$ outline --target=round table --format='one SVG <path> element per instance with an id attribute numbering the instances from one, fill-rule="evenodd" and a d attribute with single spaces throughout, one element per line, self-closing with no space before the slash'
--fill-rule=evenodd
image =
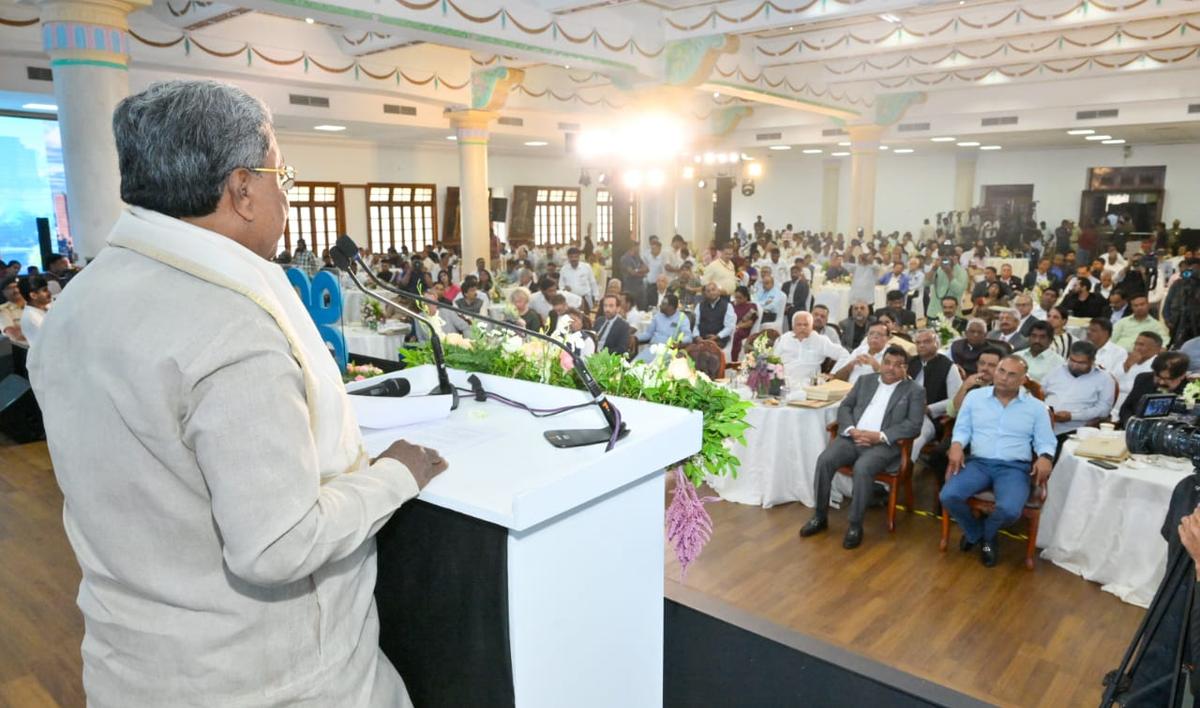
<path id="1" fill-rule="evenodd" d="M 825 448 L 828 440 L 827 425 L 836 420 L 838 404 L 816 409 L 782 405 L 768 407 L 756 400 L 746 415 L 751 427 L 746 433 L 746 445 L 735 444 L 733 451 L 740 461 L 737 477 L 710 477 L 708 483 L 724 500 L 769 508 L 775 505 L 798 501 L 810 507 L 815 506 L 815 469 L 818 456 Z M 739 395 L 751 400 L 750 390 L 738 387 Z"/>
<path id="2" fill-rule="evenodd" d="M 366 296 L 360 290 L 355 289 L 351 290 L 343 290 L 342 294 L 343 306 L 342 319 L 344 323 L 357 323 L 361 322 L 361 313 L 363 302 Z"/>
<path id="3" fill-rule="evenodd" d="M 343 329 L 347 350 L 351 355 L 355 354 L 373 358 L 400 362 L 399 350 L 403 345 L 405 338 L 412 326 L 408 323 L 399 323 L 399 328 L 394 332 L 384 334 L 360 325 L 345 325 Z"/>
<path id="4" fill-rule="evenodd" d="M 1110 472 L 1074 454 L 1077 443 L 1068 440 L 1049 480 L 1047 499 L 1041 515 L 1038 544 L 1044 548 L 1042 557 L 1084 578 L 1101 584 L 1101 588 L 1126 602 L 1144 607 L 1148 606 L 1165 572 L 1167 545 L 1160 533 L 1176 483 L 1191 473 L 1191 463 L 1187 459 L 1137 455 Z"/>

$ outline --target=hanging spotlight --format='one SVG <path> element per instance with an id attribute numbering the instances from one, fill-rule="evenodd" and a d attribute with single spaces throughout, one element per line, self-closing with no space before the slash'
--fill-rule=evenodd
<path id="1" fill-rule="evenodd" d="M 736 152 L 728 152 L 728 161 L 731 163 L 737 163 L 740 158 L 740 153 Z"/>
<path id="2" fill-rule="evenodd" d="M 685 165 L 682 170 L 682 178 L 686 180 L 692 180 L 695 176 L 695 171 L 694 167 L 690 165 Z"/>
<path id="3" fill-rule="evenodd" d="M 640 188 L 643 182 L 643 176 L 641 171 L 636 169 L 626 171 L 623 175 L 622 179 L 624 186 L 632 190 L 636 190 Z"/>
<path id="4" fill-rule="evenodd" d="M 600 171 L 597 178 L 597 182 L 600 186 L 606 184 L 607 180 L 607 175 L 604 171 Z"/>
<path id="5" fill-rule="evenodd" d="M 754 180 L 748 179 L 743 182 L 741 189 L 741 194 L 746 197 L 750 197 L 754 195 L 755 191 L 755 185 Z"/>
<path id="6" fill-rule="evenodd" d="M 589 174 L 586 168 L 581 168 L 581 174 L 579 180 L 579 185 L 586 188 L 591 185 L 591 179 Z"/>
<path id="7" fill-rule="evenodd" d="M 704 189 L 707 185 L 707 183 L 705 179 L 701 178 L 697 183 L 697 187 L 700 189 Z"/>

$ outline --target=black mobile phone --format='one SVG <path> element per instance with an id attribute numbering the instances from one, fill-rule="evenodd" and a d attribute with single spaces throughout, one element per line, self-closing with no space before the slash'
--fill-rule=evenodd
<path id="1" fill-rule="evenodd" d="M 1110 470 L 1110 471 L 1118 469 L 1118 465 L 1113 464 L 1109 462 L 1101 460 L 1091 460 L 1091 464 L 1092 464 L 1103 469 Z"/>

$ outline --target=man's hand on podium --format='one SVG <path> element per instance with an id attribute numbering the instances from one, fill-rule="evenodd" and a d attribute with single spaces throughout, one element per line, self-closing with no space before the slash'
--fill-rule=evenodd
<path id="1" fill-rule="evenodd" d="M 403 440 L 396 440 L 379 457 L 385 457 L 393 459 L 405 465 L 413 476 L 419 489 L 423 489 L 434 478 L 447 469 L 448 464 L 436 450 L 415 445 Z"/>

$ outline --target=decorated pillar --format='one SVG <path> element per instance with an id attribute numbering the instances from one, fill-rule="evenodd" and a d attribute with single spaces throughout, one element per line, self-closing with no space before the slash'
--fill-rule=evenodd
<path id="1" fill-rule="evenodd" d="M 837 159 L 823 161 L 823 172 L 821 218 L 821 230 L 825 232 L 836 232 L 841 178 L 841 161 Z"/>
<path id="2" fill-rule="evenodd" d="M 40 2 L 43 45 L 51 60 L 68 199 L 68 214 L 76 251 L 85 260 L 93 259 L 105 245 L 107 237 L 121 210 L 118 163 L 110 118 L 117 104 L 129 94 L 128 63 L 129 40 L 127 17 L 130 11 L 150 4 L 144 0 L 69 0 Z"/>
<path id="3" fill-rule="evenodd" d="M 488 125 L 496 115 L 488 111 L 464 110 L 450 113 L 451 126 L 456 130 L 460 172 L 459 188 L 461 227 L 462 273 L 474 272 L 476 258 L 482 258 L 490 264 L 490 205 L 488 201 L 488 165 L 487 161 Z"/>
<path id="4" fill-rule="evenodd" d="M 860 228 L 865 236 L 874 233 L 874 219 L 876 192 L 876 178 L 880 141 L 884 127 L 877 125 L 862 125 L 847 127 L 851 142 L 851 187 L 850 232 L 855 235 Z"/>

